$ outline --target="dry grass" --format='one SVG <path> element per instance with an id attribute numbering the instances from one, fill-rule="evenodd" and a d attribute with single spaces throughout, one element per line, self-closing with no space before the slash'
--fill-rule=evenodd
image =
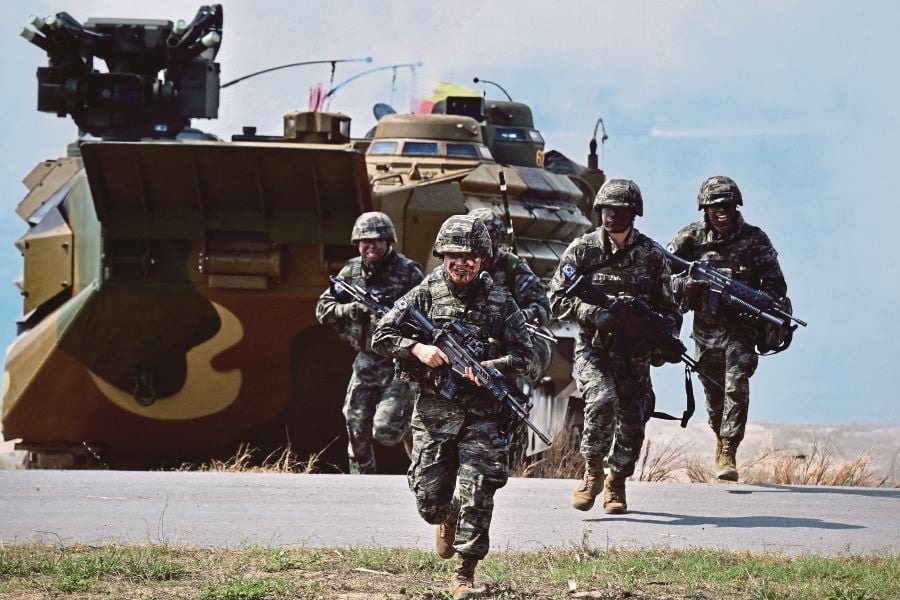
<path id="1" fill-rule="evenodd" d="M 636 474 L 639 481 L 675 481 L 679 479 L 679 473 L 684 470 L 689 449 L 687 444 L 675 444 L 674 437 L 657 447 L 650 438 L 646 439 L 643 446 L 641 458 L 639 462 L 640 468 Z"/>
<path id="2" fill-rule="evenodd" d="M 822 445 L 815 439 L 808 453 L 793 449 L 769 449 L 761 451 L 752 460 L 738 460 L 740 482 L 750 484 L 845 486 L 882 488 L 900 488 L 894 464 L 882 474 L 876 473 L 871 456 L 865 452 L 850 461 L 837 461 L 831 442 Z M 677 437 L 658 439 L 646 438 L 633 479 L 641 481 L 676 481 L 698 483 L 717 482 L 711 456 L 692 456 L 690 444 L 677 442 Z M 221 472 L 318 473 L 321 455 L 327 447 L 302 461 L 288 445 L 260 459 L 259 451 L 246 444 L 241 445 L 235 455 L 227 460 L 215 460 L 198 465 L 184 464 L 179 470 Z M 584 460 L 580 453 L 580 429 L 574 426 L 567 426 L 555 435 L 550 450 L 519 464 L 511 474 L 516 477 L 578 479 L 583 475 Z"/>
<path id="3" fill-rule="evenodd" d="M 315 453 L 309 455 L 307 460 L 301 460 L 288 443 L 284 448 L 272 452 L 260 460 L 259 450 L 246 444 L 241 444 L 233 457 L 226 460 L 215 460 L 197 465 L 187 463 L 181 466 L 180 470 L 212 472 L 251 472 L 274 473 L 315 473 L 319 471 L 320 457 L 327 447 Z"/>
<path id="4" fill-rule="evenodd" d="M 757 456 L 748 462 L 741 461 L 738 454 L 739 479 L 742 483 L 757 484 L 844 486 L 883 488 L 888 487 L 900 487 L 900 481 L 895 479 L 895 470 L 893 465 L 882 475 L 875 474 L 872 458 L 866 451 L 850 461 L 836 461 L 834 449 L 830 443 L 822 445 L 815 439 L 809 452 L 803 452 L 796 449 L 769 449 L 761 451 Z M 706 483 L 715 481 L 714 471 L 706 466 L 706 461 L 694 458 L 686 464 L 685 471 L 689 481 Z"/>
<path id="5" fill-rule="evenodd" d="M 519 477 L 548 478 L 577 479 L 581 478 L 584 467 L 584 459 L 580 453 L 580 431 L 571 422 L 567 422 L 565 426 L 553 437 L 550 449 L 540 454 L 538 458 L 533 458 L 513 471 L 512 475 Z"/>

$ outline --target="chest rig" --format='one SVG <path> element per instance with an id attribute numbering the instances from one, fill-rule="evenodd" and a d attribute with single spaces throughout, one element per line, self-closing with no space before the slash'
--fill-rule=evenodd
<path id="1" fill-rule="evenodd" d="M 456 295 L 439 270 L 428 278 L 428 287 L 431 298 L 431 307 L 428 313 L 435 325 L 447 329 L 463 342 L 470 354 L 481 360 L 491 360 L 500 356 L 506 297 L 502 289 L 495 287 L 491 281 L 476 283 L 470 294 Z M 430 368 L 417 362 L 403 366 L 410 370 L 410 375 L 436 391 L 443 389 L 449 379 L 450 371 L 446 365 L 436 368 Z M 460 384 L 454 401 L 466 406 L 490 406 L 494 404 L 475 385 L 464 380 Z"/>

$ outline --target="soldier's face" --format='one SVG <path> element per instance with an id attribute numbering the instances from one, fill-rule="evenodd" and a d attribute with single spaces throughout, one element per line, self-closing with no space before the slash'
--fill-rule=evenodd
<path id="1" fill-rule="evenodd" d="M 713 228 L 722 234 L 728 234 L 733 230 L 736 223 L 736 204 L 729 203 L 705 207 L 705 212 L 707 217 Z"/>
<path id="2" fill-rule="evenodd" d="M 604 228 L 611 233 L 622 233 L 628 230 L 632 223 L 634 214 L 631 209 L 623 207 L 604 206 L 601 210 L 602 224 Z"/>
<path id="3" fill-rule="evenodd" d="M 367 239 L 358 241 L 358 250 L 361 257 L 366 261 L 372 263 L 376 263 L 383 259 L 387 253 L 390 245 L 389 240 L 381 239 Z"/>
<path id="4" fill-rule="evenodd" d="M 477 276 L 483 264 L 483 258 L 480 254 L 474 253 L 446 253 L 443 257 L 443 265 L 445 270 L 453 283 L 457 285 L 467 285 L 473 281 Z"/>

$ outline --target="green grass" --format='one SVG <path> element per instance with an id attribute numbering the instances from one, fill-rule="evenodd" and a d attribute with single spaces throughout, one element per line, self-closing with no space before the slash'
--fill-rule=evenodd
<path id="1" fill-rule="evenodd" d="M 441 561 L 434 553 L 420 550 L 376 549 L 313 549 L 270 547 L 248 547 L 237 549 L 189 549 L 160 545 L 105 545 L 97 547 L 30 544 L 0 547 L 0 598 L 200 598 L 204 600 L 259 600 L 301 598 L 447 599 L 446 588 L 453 561 Z M 713 600 L 718 598 L 764 600 L 888 600 L 900 597 L 900 555 L 819 557 L 702 550 L 604 550 L 583 546 L 575 548 L 529 553 L 493 553 L 478 566 L 476 581 L 489 587 L 485 598 L 522 599 L 563 599 L 575 596 L 615 599 Z"/>

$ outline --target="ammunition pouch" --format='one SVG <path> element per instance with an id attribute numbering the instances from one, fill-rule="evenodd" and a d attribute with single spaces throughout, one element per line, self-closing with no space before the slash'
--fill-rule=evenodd
<path id="1" fill-rule="evenodd" d="M 757 319 L 756 330 L 757 334 L 755 343 L 758 355 L 769 355 L 778 353 L 787 349 L 791 343 L 795 326 L 791 326 L 787 324 L 779 326 L 764 319 Z M 792 305 L 789 298 L 785 297 L 778 301 L 785 313 L 792 314 Z"/>

